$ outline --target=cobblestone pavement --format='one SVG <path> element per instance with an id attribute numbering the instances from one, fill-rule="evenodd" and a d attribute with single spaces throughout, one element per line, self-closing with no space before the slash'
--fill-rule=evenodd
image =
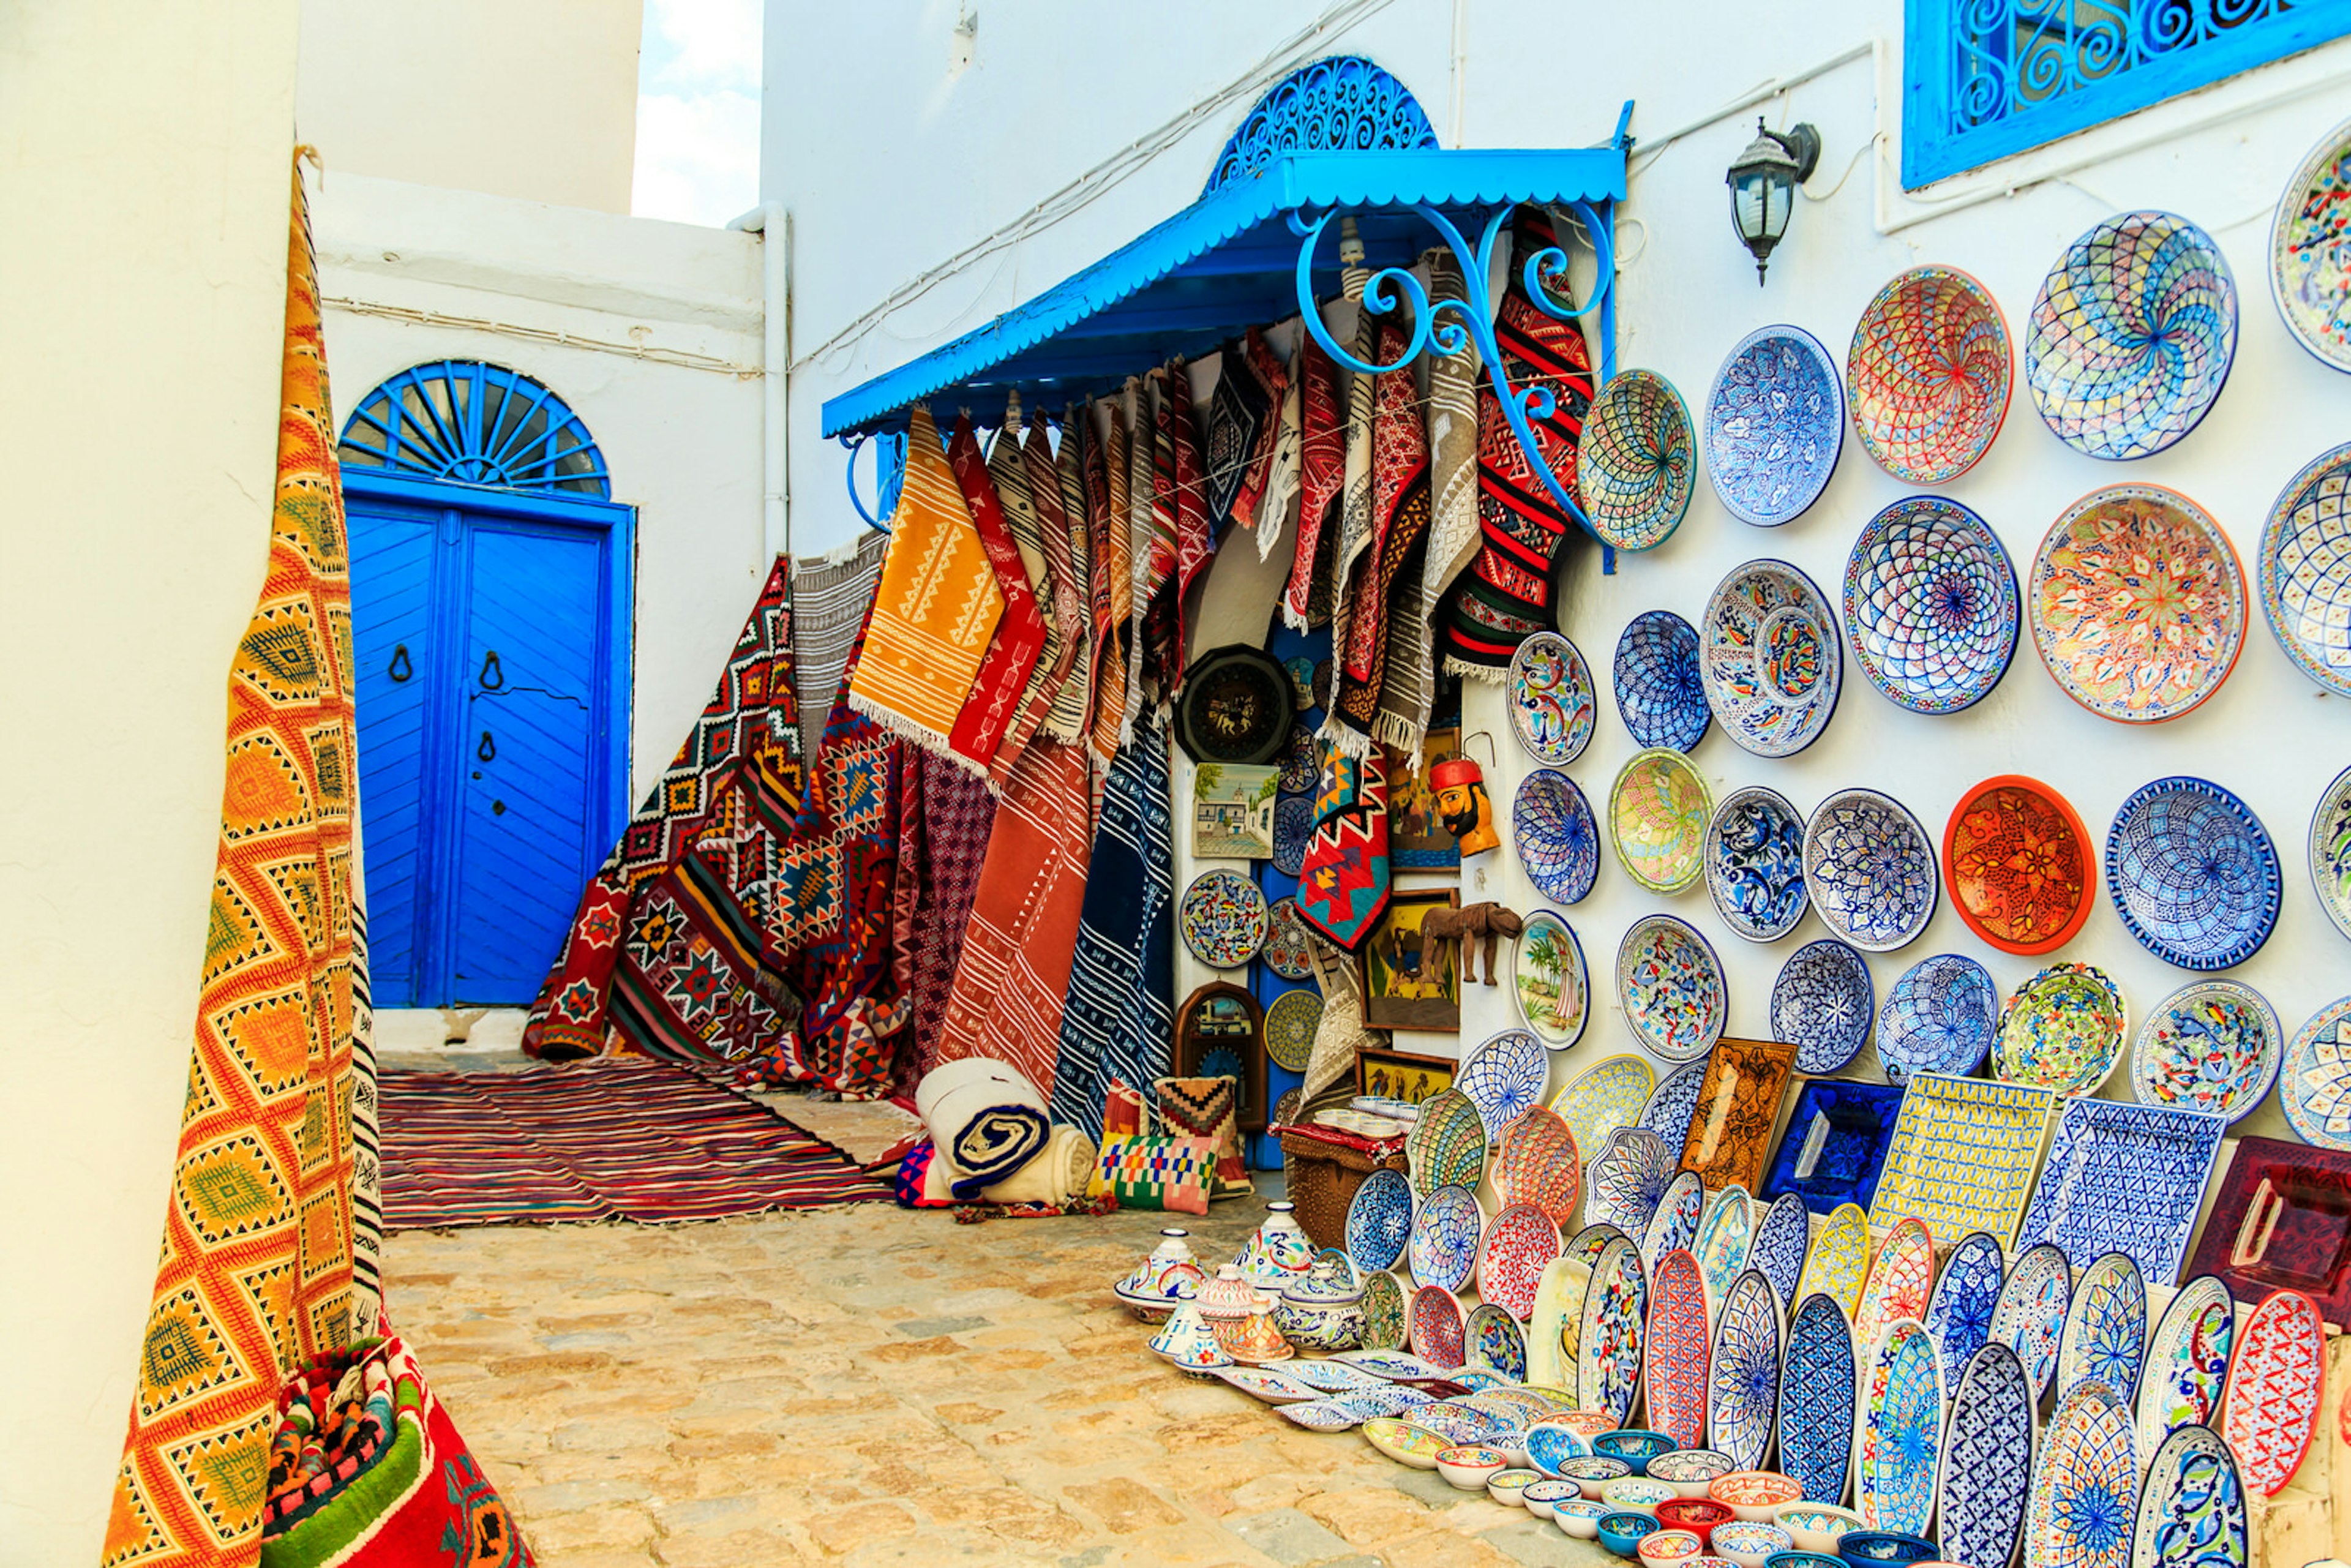
<path id="1" fill-rule="evenodd" d="M 1386 1461 L 1355 1434 L 1305 1434 L 1232 1388 L 1185 1380 L 1144 1350 L 1145 1330 L 1109 1301 L 1105 1288 L 1155 1239 L 1159 1215 L 956 1224 L 945 1213 L 869 1205 L 686 1227 L 521 1227 L 396 1234 L 388 1243 L 389 1304 L 427 1374 L 548 1568 L 829 1562 L 882 1563 L 1593 1565 L 1616 1561 L 1542 1521 Z M 1261 1210 L 1237 1199 L 1190 1223 L 1204 1257 L 1235 1251 Z"/>

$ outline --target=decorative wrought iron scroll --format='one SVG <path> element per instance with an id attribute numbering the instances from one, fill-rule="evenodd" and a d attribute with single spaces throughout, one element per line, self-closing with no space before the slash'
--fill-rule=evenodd
<path id="1" fill-rule="evenodd" d="M 1391 74 L 1362 57 L 1330 57 L 1303 66 L 1267 90 L 1221 151 L 1202 194 L 1211 193 L 1261 169 L 1278 153 L 1297 151 L 1374 151 L 1434 149 L 1440 145 L 1432 126 L 1411 92 Z"/>

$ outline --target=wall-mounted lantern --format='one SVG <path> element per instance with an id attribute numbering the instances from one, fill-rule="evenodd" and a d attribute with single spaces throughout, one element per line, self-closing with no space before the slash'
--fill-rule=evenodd
<path id="1" fill-rule="evenodd" d="M 1817 165 L 1822 145 L 1819 134 L 1811 123 L 1800 123 L 1785 133 L 1769 131 L 1759 116 L 1758 134 L 1727 172 L 1734 227 L 1756 260 L 1760 286 L 1763 280 L 1769 256 L 1786 233 L 1799 187 Z"/>

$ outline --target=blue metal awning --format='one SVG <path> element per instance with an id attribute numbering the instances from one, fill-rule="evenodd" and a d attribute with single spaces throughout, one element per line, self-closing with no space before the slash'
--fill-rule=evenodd
<path id="1" fill-rule="evenodd" d="M 1212 350 L 1249 327 L 1270 325 L 1299 312 L 1302 267 L 1317 298 L 1340 291 L 1336 254 L 1301 260 L 1302 225 L 1343 209 L 1356 221 L 1370 268 L 1409 267 L 1426 247 L 1445 238 L 1430 214 L 1473 235 L 1485 217 L 1520 204 L 1552 204 L 1604 214 L 1625 195 L 1626 141 L 1621 123 L 1610 146 L 1566 150 L 1418 150 L 1280 152 L 1088 267 L 974 331 L 824 402 L 821 426 L 826 436 L 852 437 L 903 428 L 914 402 L 935 399 L 948 413 L 965 403 L 991 414 L 1008 391 L 1046 407 L 1116 389 L 1127 378 L 1179 355 L 1192 357 Z M 1603 317 L 1604 335 L 1614 315 L 1612 298 Z"/>

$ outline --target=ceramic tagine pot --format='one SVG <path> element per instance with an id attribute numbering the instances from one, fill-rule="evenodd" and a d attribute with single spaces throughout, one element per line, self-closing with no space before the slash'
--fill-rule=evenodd
<path id="1" fill-rule="evenodd" d="M 1211 1378 L 1214 1369 L 1232 1365 L 1232 1359 L 1219 1343 L 1196 1301 L 1183 1301 L 1176 1307 L 1165 1324 L 1148 1342 L 1149 1348 L 1191 1376 L 1204 1381 Z"/>
<path id="2" fill-rule="evenodd" d="M 1178 1302 L 1194 1299 L 1207 1277 L 1190 1249 L 1186 1230 L 1172 1228 L 1162 1230 L 1160 1243 L 1113 1287 L 1113 1294 L 1143 1322 L 1156 1322 L 1166 1319 Z"/>
<path id="3" fill-rule="evenodd" d="M 1308 1270 L 1283 1288 L 1273 1310 L 1274 1323 L 1290 1343 L 1301 1349 L 1329 1353 L 1358 1347 L 1364 1329 L 1364 1287 L 1359 1272 L 1346 1252 L 1333 1249 L 1317 1254 Z"/>
<path id="4" fill-rule="evenodd" d="M 1253 1283 L 1269 1290 L 1281 1291 L 1309 1270 L 1316 1256 L 1313 1243 L 1293 1218 L 1295 1205 L 1283 1200 L 1267 1204 L 1268 1217 L 1252 1234 L 1235 1262 Z"/>

